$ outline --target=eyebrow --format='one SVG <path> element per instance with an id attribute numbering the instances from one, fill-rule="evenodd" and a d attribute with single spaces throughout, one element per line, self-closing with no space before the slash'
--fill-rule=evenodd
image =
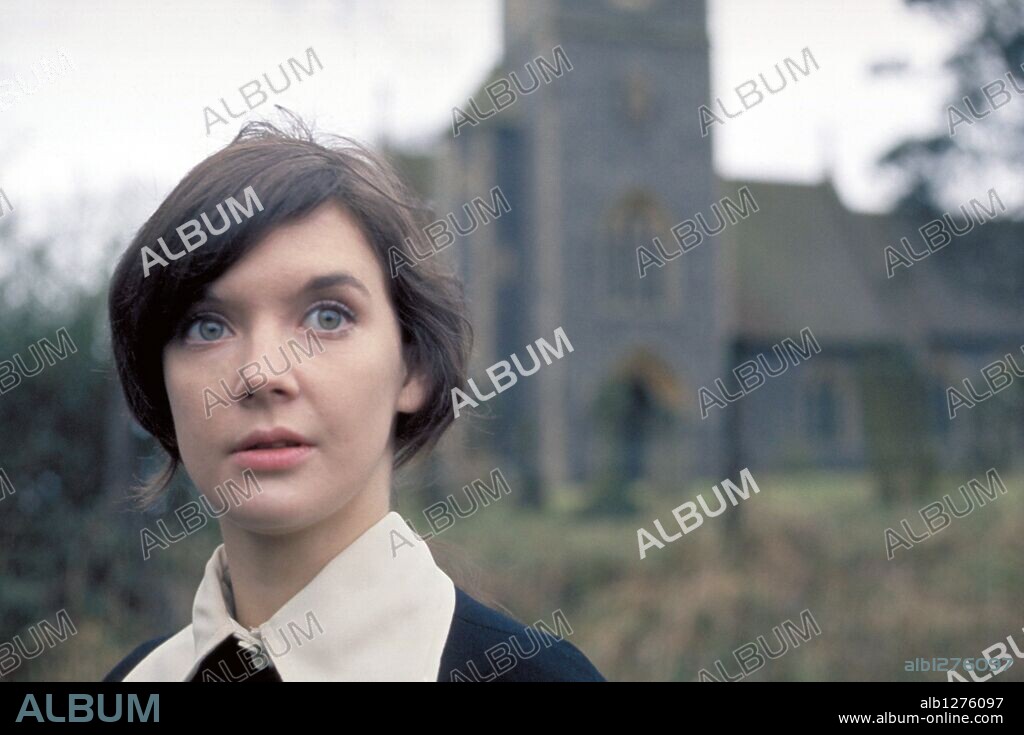
<path id="1" fill-rule="evenodd" d="M 361 291 L 369 298 L 371 295 L 369 289 L 355 276 L 347 272 L 336 272 L 311 278 L 307 283 L 300 291 L 300 293 L 305 293 L 322 290 L 337 285 L 351 286 Z"/>
<path id="2" fill-rule="evenodd" d="M 348 272 L 341 271 L 313 277 L 299 290 L 299 294 L 315 292 L 339 285 L 352 287 L 364 293 L 367 298 L 372 298 L 369 290 L 360 279 Z M 224 300 L 212 293 L 208 288 L 201 300 L 213 303 L 223 303 Z"/>

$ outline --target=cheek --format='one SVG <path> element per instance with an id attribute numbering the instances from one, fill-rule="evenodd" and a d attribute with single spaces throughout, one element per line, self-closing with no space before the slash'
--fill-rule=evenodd
<path id="1" fill-rule="evenodd" d="M 196 396 L 201 395 L 201 388 L 202 378 L 194 367 L 190 368 L 186 363 L 180 360 L 171 359 L 165 361 L 164 372 L 165 388 L 176 425 L 180 422 L 185 423 L 194 422 L 197 406 L 201 407 L 201 403 L 197 403 Z"/>
<path id="2" fill-rule="evenodd" d="M 336 428 L 345 428 L 349 430 L 344 436 L 348 441 L 386 441 L 388 428 L 393 417 L 400 383 L 399 358 L 398 353 L 381 347 L 370 349 L 348 351 L 318 365 L 316 373 L 307 376 L 306 386 L 326 421 Z"/>
<path id="3" fill-rule="evenodd" d="M 210 428 L 210 421 L 206 420 L 202 398 L 204 385 L 209 387 L 202 370 L 184 360 L 172 358 L 164 361 L 164 381 L 180 452 L 184 458 L 196 458 L 197 452 L 193 450 L 204 445 L 204 437 Z"/>

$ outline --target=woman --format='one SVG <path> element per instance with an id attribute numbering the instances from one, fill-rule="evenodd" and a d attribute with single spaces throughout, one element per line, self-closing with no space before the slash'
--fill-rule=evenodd
<path id="1" fill-rule="evenodd" d="M 435 262 L 413 254 L 428 252 L 411 194 L 384 162 L 347 138 L 321 144 L 297 119 L 288 133 L 266 123 L 249 123 L 232 143 L 193 168 L 149 219 L 123 255 L 111 280 L 109 307 L 114 355 L 126 396 L 137 421 L 165 448 L 170 458 L 162 474 L 139 494 L 146 505 L 160 497 L 181 464 L 218 520 L 223 540 L 206 565 L 189 626 L 142 643 L 113 668 L 104 681 L 295 680 L 604 680 L 584 655 L 561 637 L 528 627 L 470 597 L 437 566 L 430 550 L 393 509 L 392 471 L 434 445 L 452 421 L 451 389 L 464 383 L 472 336 L 460 285 Z"/>

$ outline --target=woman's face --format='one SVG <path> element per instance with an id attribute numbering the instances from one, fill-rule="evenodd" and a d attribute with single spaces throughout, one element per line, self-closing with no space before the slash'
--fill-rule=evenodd
<path id="1" fill-rule="evenodd" d="M 327 202 L 302 219 L 273 228 L 248 253 L 208 287 L 206 297 L 189 308 L 179 333 L 164 348 L 163 367 L 178 445 L 187 472 L 215 510 L 230 505 L 225 518 L 247 530 L 280 534 L 308 526 L 334 514 L 364 491 L 384 494 L 380 501 L 386 509 L 392 458 L 392 430 L 396 412 L 415 412 L 427 397 L 421 376 L 408 376 L 401 352 L 401 331 L 388 297 L 384 273 L 353 217 L 337 204 Z M 311 448 L 237 451 L 253 431 L 284 428 L 302 437 Z M 243 470 L 251 466 L 261 489 L 247 498 L 223 486 L 228 479 L 245 491 Z M 245 397 L 247 383 L 253 395 Z"/>

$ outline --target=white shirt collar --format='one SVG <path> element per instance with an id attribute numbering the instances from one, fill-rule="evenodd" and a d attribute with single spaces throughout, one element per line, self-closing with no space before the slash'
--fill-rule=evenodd
<path id="1" fill-rule="evenodd" d="M 124 681 L 186 681 L 192 678 L 206 655 L 231 634 L 251 643 L 259 642 L 284 681 L 436 681 L 455 606 L 455 587 L 451 579 L 438 567 L 430 551 L 396 511 L 391 511 L 341 552 L 253 634 L 233 617 L 233 598 L 224 545 L 218 545 L 209 560 L 194 601 L 192 623 L 153 650 L 125 677 Z"/>

